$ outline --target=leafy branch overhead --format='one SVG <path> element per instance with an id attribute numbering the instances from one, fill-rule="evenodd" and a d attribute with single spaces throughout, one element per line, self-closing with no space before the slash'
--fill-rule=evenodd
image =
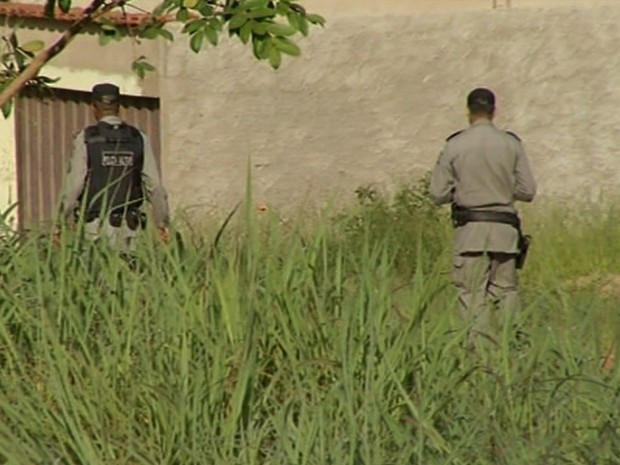
<path id="1" fill-rule="evenodd" d="M 2 49 L 0 69 L 0 92 L 4 91 L 8 84 L 18 77 L 20 73 L 24 71 L 33 57 L 44 48 L 44 43 L 40 40 L 35 40 L 20 44 L 15 31 L 9 35 L 2 37 Z M 42 75 L 36 75 L 28 82 L 32 87 L 41 88 L 58 81 L 54 79 Z M 2 115 L 6 118 L 10 114 L 12 107 L 12 100 L 9 100 L 1 106 Z"/>
<path id="2" fill-rule="evenodd" d="M 227 29 L 229 35 L 238 37 L 243 44 L 251 43 L 255 57 L 260 60 L 267 60 L 276 69 L 281 65 L 282 55 L 300 56 L 300 47 L 290 38 L 296 34 L 308 35 L 310 26 L 315 25 L 323 26 L 325 22 L 322 16 L 307 13 L 303 6 L 290 0 L 165 0 L 156 9 L 147 16 L 140 26 L 130 29 L 116 25 L 108 19 L 102 19 L 100 41 L 103 46 L 113 40 L 119 41 L 128 35 L 135 38 L 152 39 L 162 38 L 173 41 L 175 33 L 168 28 L 172 24 L 179 23 L 183 25 L 180 33 L 189 36 L 189 46 L 196 53 L 200 52 L 205 44 L 218 45 L 221 34 Z M 124 3 L 121 8 L 131 7 L 131 3 Z"/>
<path id="3" fill-rule="evenodd" d="M 90 4 L 81 10 L 77 18 L 60 37 L 47 47 L 41 42 L 19 45 L 15 32 L 4 39 L 0 72 L 0 106 L 7 115 L 10 111 L 11 99 L 25 86 L 40 88 L 53 81 L 39 76 L 41 68 L 68 45 L 73 38 L 87 30 L 97 32 L 101 45 L 126 39 L 134 40 L 162 38 L 171 41 L 180 34 L 188 37 L 188 46 L 198 54 L 207 44 L 217 46 L 223 33 L 238 38 L 242 43 L 251 46 L 255 59 L 267 61 L 275 70 L 281 66 L 283 55 L 298 56 L 302 52 L 292 36 L 299 35 L 307 36 L 311 26 L 324 26 L 325 20 L 321 16 L 308 13 L 302 5 L 291 0 L 165 0 L 152 11 L 144 11 L 131 0 L 91 0 Z M 72 8 L 72 0 L 46 0 L 45 9 L 46 16 L 52 17 L 66 13 Z M 141 79 L 148 72 L 156 69 L 142 55 L 130 66 Z M 130 14 L 135 18 L 138 12 L 139 21 L 126 21 Z"/>

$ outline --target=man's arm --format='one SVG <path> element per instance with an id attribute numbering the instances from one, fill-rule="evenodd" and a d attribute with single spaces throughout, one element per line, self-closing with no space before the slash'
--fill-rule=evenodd
<path id="1" fill-rule="evenodd" d="M 430 187 L 429 189 L 432 200 L 439 205 L 451 202 L 453 199 L 453 190 L 455 185 L 455 181 L 452 168 L 447 153 L 447 145 L 441 153 L 431 174 Z"/>
<path id="2" fill-rule="evenodd" d="M 162 184 L 155 156 L 152 149 L 149 139 L 142 133 L 144 144 L 144 161 L 142 173 L 142 179 L 147 199 L 151 203 L 153 211 L 153 217 L 156 227 L 161 230 L 167 228 L 169 221 L 169 208 L 168 204 L 167 193 Z"/>
<path id="3" fill-rule="evenodd" d="M 536 194 L 537 186 L 530 167 L 529 162 L 522 145 L 519 141 L 518 145 L 517 156 L 515 168 L 515 182 L 513 195 L 516 200 L 528 202 L 532 201 Z"/>
<path id="4" fill-rule="evenodd" d="M 62 218 L 66 220 L 74 214 L 75 210 L 78 206 L 78 200 L 83 190 L 88 169 L 87 156 L 87 152 L 84 139 L 84 131 L 80 131 L 74 139 L 69 168 L 65 178 L 61 200 Z"/>

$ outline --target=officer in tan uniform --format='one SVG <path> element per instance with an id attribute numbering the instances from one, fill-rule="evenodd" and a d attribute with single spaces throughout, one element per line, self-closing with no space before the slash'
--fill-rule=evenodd
<path id="1" fill-rule="evenodd" d="M 113 84 L 103 83 L 94 86 L 92 90 L 92 109 L 97 123 L 79 132 L 74 140 L 69 169 L 65 180 L 61 203 L 64 219 L 83 219 L 86 237 L 92 239 L 103 237 L 113 248 L 123 252 L 133 252 L 139 231 L 144 227 L 146 217 L 141 210 L 142 202 L 147 199 L 153 207 L 153 219 L 163 240 L 168 241 L 169 210 L 166 191 L 161 182 L 156 160 L 148 137 L 137 129 L 123 122 L 119 116 L 120 102 L 120 89 Z"/>
<path id="2" fill-rule="evenodd" d="M 455 228 L 454 245 L 453 279 L 458 291 L 460 308 L 467 321 L 471 322 L 470 342 L 474 342 L 479 334 L 494 340 L 498 337 L 494 329 L 519 309 L 517 263 L 523 238 L 514 201 L 532 202 L 536 192 L 536 183 L 531 172 L 528 160 L 520 140 L 515 134 L 497 129 L 493 122 L 495 111 L 495 95 L 487 88 L 476 88 L 467 96 L 469 127 L 452 135 L 448 138 L 432 172 L 430 191 L 432 199 L 438 204 L 452 203 Z"/>

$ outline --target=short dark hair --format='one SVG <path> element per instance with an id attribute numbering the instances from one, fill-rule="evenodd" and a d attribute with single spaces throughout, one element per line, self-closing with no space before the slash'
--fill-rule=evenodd
<path id="1" fill-rule="evenodd" d="M 470 92 L 467 98 L 467 105 L 468 109 L 471 114 L 491 114 L 495 109 L 495 96 L 492 91 L 486 88 L 477 88 Z"/>

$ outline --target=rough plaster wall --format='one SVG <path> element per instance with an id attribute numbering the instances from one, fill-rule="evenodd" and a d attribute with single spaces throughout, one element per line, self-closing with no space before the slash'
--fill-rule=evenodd
<path id="1" fill-rule="evenodd" d="M 352 201 L 355 187 L 372 183 L 387 189 L 431 169 L 447 135 L 465 126 L 464 98 L 470 89 L 483 84 L 496 90 L 499 100 L 497 125 L 517 132 L 525 142 L 543 197 L 592 198 L 617 191 L 620 185 L 620 165 L 616 151 L 620 101 L 620 29 L 620 3 L 615 7 L 493 10 L 413 16 L 336 18 L 324 31 L 316 31 L 302 43 L 304 54 L 300 59 L 288 60 L 277 73 L 250 59 L 252 52 L 236 44 L 224 44 L 196 59 L 182 42 L 169 47 L 160 79 L 165 134 L 164 177 L 175 206 L 199 208 L 195 212 L 224 211 L 244 196 L 247 162 L 251 156 L 255 201 L 286 210 L 307 201 L 320 206 L 332 198 L 345 202 Z"/>

